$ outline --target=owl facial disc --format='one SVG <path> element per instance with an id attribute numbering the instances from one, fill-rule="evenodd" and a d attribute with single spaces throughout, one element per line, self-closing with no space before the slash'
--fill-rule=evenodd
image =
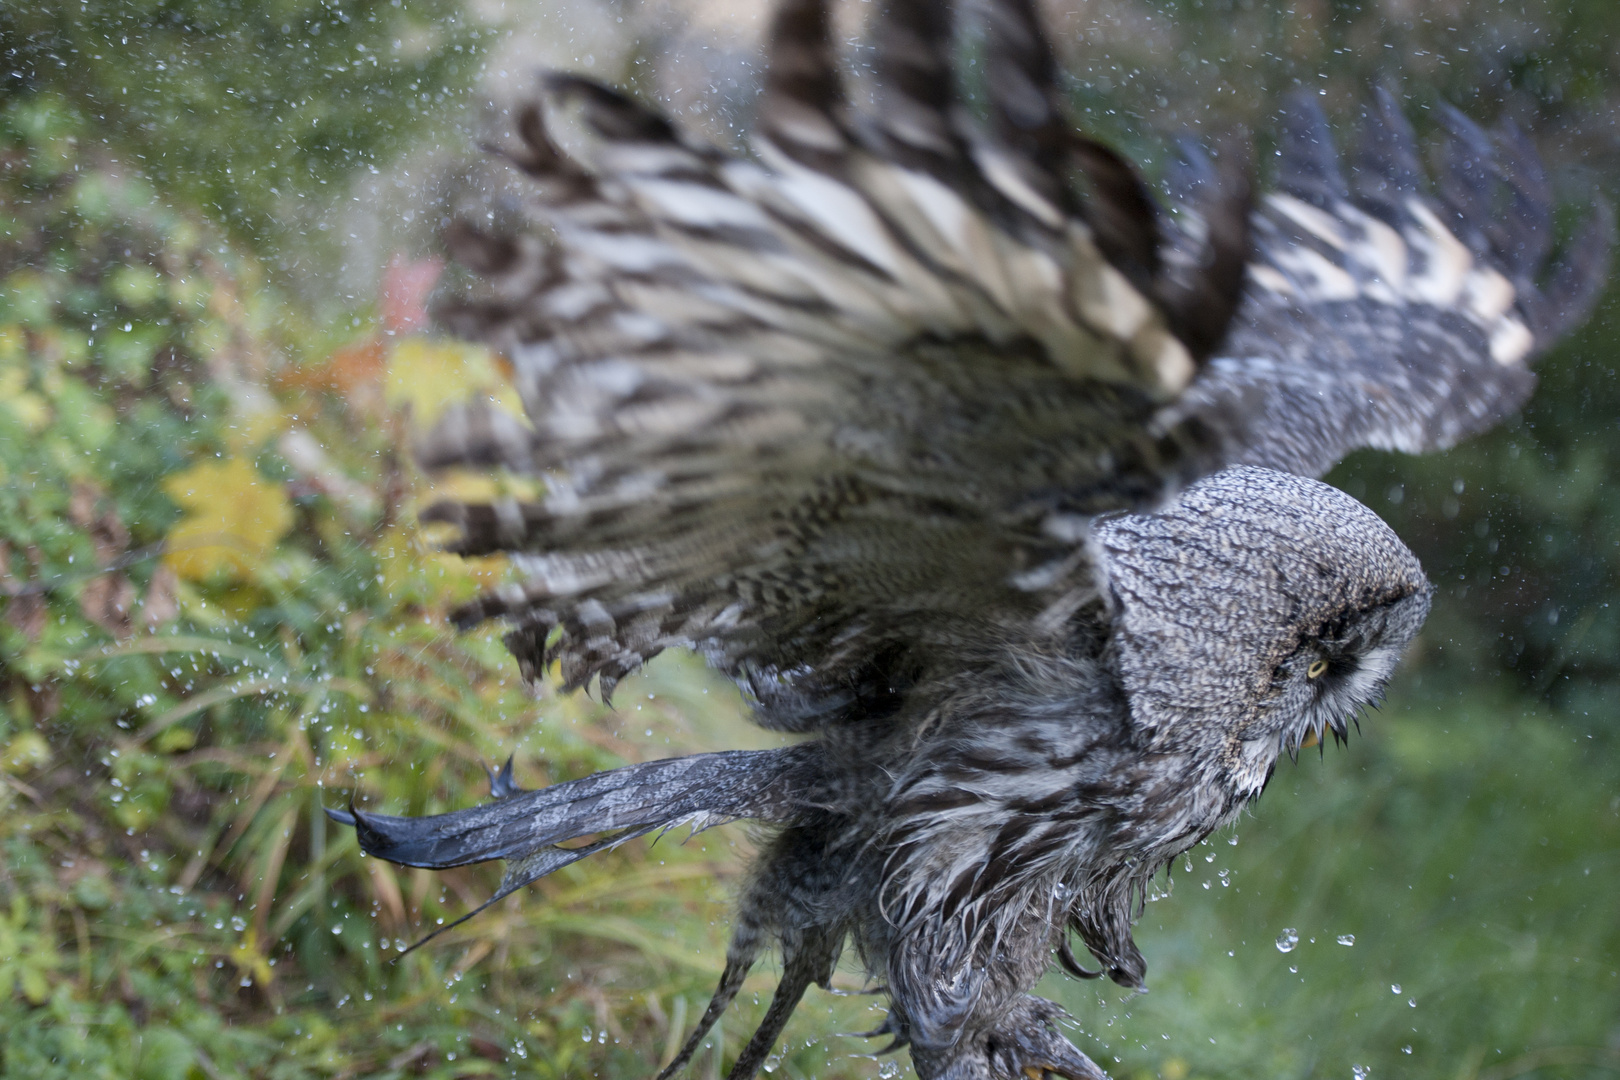
<path id="1" fill-rule="evenodd" d="M 1294 752 L 1310 738 L 1331 731 L 1341 739 L 1361 706 L 1376 702 L 1395 665 L 1426 617 L 1431 589 L 1416 558 L 1382 520 L 1351 497 L 1318 481 L 1252 467 L 1236 467 L 1204 479 L 1154 514 L 1124 515 L 1100 522 L 1094 532 L 1105 591 L 1115 604 L 1113 654 L 1134 722 L 1155 748 L 1172 749 L 1251 743 L 1243 757 L 1268 771 L 1280 751 Z"/>

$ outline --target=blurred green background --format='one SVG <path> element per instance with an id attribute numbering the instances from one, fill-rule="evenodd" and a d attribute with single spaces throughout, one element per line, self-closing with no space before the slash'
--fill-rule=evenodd
<path id="1" fill-rule="evenodd" d="M 528 786 L 684 751 L 759 744 L 734 691 L 687 657 L 664 656 L 605 708 L 582 696 L 529 696 L 493 633 L 451 634 L 442 613 L 506 569 L 435 554 L 413 511 L 437 492 L 486 493 L 516 480 L 416 473 L 410 435 L 455 395 L 507 393 L 492 357 L 432 336 L 422 315 L 443 220 L 467 202 L 499 202 L 472 146 L 540 64 L 581 68 L 633 86 L 718 142 L 737 144 L 757 81 L 763 8 L 740 0 L 515 4 L 447 0 L 91 0 L 0 7 L 0 999 L 0 1074 L 9 1077 L 268 1078 L 649 1076 L 705 1002 L 724 948 L 728 894 L 751 840 L 740 826 L 628 848 L 570 867 L 400 960 L 404 945 L 489 895 L 495 868 L 428 874 L 369 861 L 318 810 L 350 798 L 412 814 L 466 806 L 485 795 L 484 765 L 514 753 Z M 1386 707 L 1347 748 L 1285 766 L 1251 818 L 1180 861 L 1139 928 L 1153 990 L 1138 996 L 1054 976 L 1045 987 L 1079 1018 L 1081 1045 L 1119 1077 L 1584 1078 L 1620 1073 L 1620 610 L 1620 506 L 1607 489 L 1620 460 L 1620 398 L 1612 290 L 1589 325 L 1541 361 L 1542 387 L 1526 414 L 1488 437 L 1430 459 L 1361 454 L 1331 477 L 1395 524 L 1439 585 L 1435 611 Z M 1620 13 L 1608 0 L 1315 2 L 1080 0 L 1049 9 L 1082 121 L 1155 170 L 1170 136 L 1242 123 L 1258 132 L 1263 170 L 1279 93 L 1309 84 L 1348 135 L 1366 85 L 1391 85 L 1425 134 L 1442 99 L 1485 121 L 1511 116 L 1538 136 L 1573 226 L 1617 174 Z M 874 999 L 812 991 L 771 1069 L 789 1077 L 897 1077 L 907 1067 L 838 1032 L 874 1027 Z M 774 974 L 762 969 L 693 1071 L 718 1077 L 760 1013 Z M 868 5 L 849 5 L 845 30 L 857 47 Z"/>

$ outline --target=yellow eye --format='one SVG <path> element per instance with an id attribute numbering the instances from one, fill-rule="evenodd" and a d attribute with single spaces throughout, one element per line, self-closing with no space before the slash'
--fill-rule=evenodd
<path id="1" fill-rule="evenodd" d="M 1325 659 L 1319 658 L 1311 663 L 1307 671 L 1307 679 L 1316 679 L 1325 673 L 1329 667 L 1329 663 Z"/>

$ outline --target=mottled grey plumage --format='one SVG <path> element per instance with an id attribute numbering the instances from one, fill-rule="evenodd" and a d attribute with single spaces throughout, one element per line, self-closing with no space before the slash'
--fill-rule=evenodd
<path id="1" fill-rule="evenodd" d="M 529 422 L 488 410 L 455 410 L 421 447 L 427 465 L 497 465 L 545 476 L 542 500 L 435 507 L 428 515 L 461 526 L 461 552 L 511 551 L 526 580 L 474 602 L 461 620 L 510 619 L 512 649 L 533 678 L 555 659 L 571 688 L 597 679 L 602 692 L 665 647 L 694 648 L 746 688 L 761 724 L 816 736 L 791 749 L 652 762 L 520 794 L 503 771 L 488 805 L 424 820 L 341 812 L 371 854 L 418 867 L 507 859 L 501 895 L 591 852 L 673 824 L 757 818 L 775 829 L 743 893 L 721 987 L 668 1074 L 686 1062 L 766 948 L 782 953 L 783 981 L 731 1076 L 752 1077 L 810 982 L 825 983 L 847 944 L 891 997 L 890 1033 L 926 1080 L 1103 1075 L 1054 1029 L 1057 1007 L 1027 995 L 1053 958 L 1084 978 L 1066 938 L 1072 928 L 1115 981 L 1140 987 L 1146 966 L 1129 933 L 1151 875 L 1258 797 L 1279 755 L 1345 725 L 1375 698 L 1426 614 L 1430 590 L 1411 552 L 1364 506 L 1313 479 L 1351 448 L 1441 448 L 1515 409 L 1533 385 L 1527 360 L 1585 313 L 1600 281 L 1608 228 L 1596 228 L 1550 277 L 1546 181 L 1522 134 L 1489 135 L 1455 116 L 1453 157 L 1437 197 L 1426 194 L 1406 124 L 1385 96 L 1369 111 L 1361 165 L 1346 182 L 1315 104 L 1291 106 L 1278 189 L 1253 209 L 1237 153 L 1217 162 L 1191 145 L 1168 181 L 1176 215 L 1165 218 L 1126 162 L 1069 127 L 1031 0 L 986 4 L 987 126 L 968 119 L 953 92 L 951 9 L 945 4 L 892 0 L 875 27 L 876 112 L 858 116 L 841 96 L 822 0 L 786 0 L 777 8 L 754 163 L 689 143 L 665 119 L 604 87 L 566 76 L 521 115 L 509 158 L 534 184 L 529 227 L 510 235 L 457 227 L 451 246 L 490 282 L 486 294 L 447 313 L 449 325 L 497 344 L 511 360 Z M 594 150 L 587 166 L 560 151 L 547 132 L 547 109 L 577 108 Z"/>

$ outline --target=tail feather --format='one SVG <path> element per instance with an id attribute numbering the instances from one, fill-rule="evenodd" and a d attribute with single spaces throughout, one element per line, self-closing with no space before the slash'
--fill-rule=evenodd
<path id="1" fill-rule="evenodd" d="M 428 817 L 410 817 L 327 809 L 332 820 L 354 826 L 364 852 L 404 866 L 444 868 L 497 859 L 522 862 L 552 850 L 571 863 L 582 849 L 553 849 L 556 844 L 588 835 L 622 829 L 640 830 L 634 835 L 691 821 L 698 828 L 743 816 L 775 821 L 791 819 L 799 800 L 792 795 L 809 760 L 807 748 L 794 747 L 771 751 L 733 751 L 646 762 L 507 797 L 476 807 Z M 543 858 L 535 866 L 550 866 Z"/>
<path id="2" fill-rule="evenodd" d="M 325 810 L 331 820 L 354 827 L 362 849 L 368 854 L 402 865 L 439 869 L 498 859 L 509 862 L 497 891 L 484 903 L 412 944 L 407 953 L 463 923 L 520 888 L 567 865 L 649 833 L 689 822 L 696 830 L 740 818 L 787 822 L 809 807 L 817 772 L 814 746 L 805 745 L 769 751 L 736 751 L 696 755 L 637 764 L 532 791 L 522 791 L 513 784 L 510 761 L 497 773 L 491 772 L 492 803 L 426 818 L 364 813 L 357 808 Z M 562 842 L 600 833 L 608 834 L 574 849 L 556 846 Z M 738 987 L 758 950 L 756 946 L 734 974 Z M 716 1018 L 731 998 L 718 992 Z"/>
<path id="3" fill-rule="evenodd" d="M 510 861 L 498 889 L 486 901 L 452 921 L 437 928 L 414 942 L 398 956 L 402 956 L 414 951 L 435 938 L 463 924 L 522 887 L 565 866 L 601 851 L 611 849 L 627 841 L 657 830 L 659 826 L 655 824 L 623 830 L 596 842 L 578 848 L 544 847 Z M 328 814 L 338 819 L 339 812 L 328 810 Z"/>
<path id="4" fill-rule="evenodd" d="M 740 935 L 736 935 L 719 983 L 704 1013 L 674 1058 L 660 1071 L 655 1080 L 668 1080 L 688 1064 L 703 1040 L 740 990 L 760 951 L 761 943 L 751 938 L 739 946 Z"/>
<path id="5" fill-rule="evenodd" d="M 773 1050 L 789 1019 L 812 982 L 827 982 L 838 951 L 834 942 L 817 939 L 813 944 L 806 943 L 784 956 L 784 971 L 765 1016 L 740 1053 L 728 1075 L 728 1080 L 752 1080 Z"/>

